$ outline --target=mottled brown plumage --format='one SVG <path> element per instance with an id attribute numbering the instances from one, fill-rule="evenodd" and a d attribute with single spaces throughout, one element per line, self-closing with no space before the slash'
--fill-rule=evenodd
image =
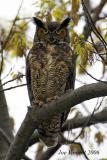
<path id="1" fill-rule="evenodd" d="M 33 47 L 31 49 L 28 55 L 27 60 L 26 67 L 27 65 L 27 77 L 28 89 L 30 101 L 32 106 L 38 107 L 42 107 L 44 103 L 47 103 L 52 100 L 64 94 L 67 86 L 68 77 L 70 76 L 71 65 L 72 59 L 72 55 L 71 50 L 69 46 L 69 38 L 68 33 L 67 26 L 70 20 L 69 18 L 63 21 L 61 24 L 56 22 L 51 22 L 48 24 L 44 23 L 40 20 L 36 18 L 34 18 L 34 22 L 35 22 L 37 26 L 37 30 L 34 39 Z M 39 127 L 38 131 L 40 139 L 48 146 L 55 146 L 58 142 L 58 135 L 60 134 L 62 125 L 66 118 L 68 114 L 68 111 L 64 112 L 54 116 L 48 121 L 50 122 L 44 122 L 39 125 Z"/>

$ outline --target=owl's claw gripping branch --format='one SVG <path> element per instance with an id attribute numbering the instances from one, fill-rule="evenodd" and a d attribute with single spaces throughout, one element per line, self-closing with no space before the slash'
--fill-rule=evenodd
<path id="1" fill-rule="evenodd" d="M 55 100 L 59 98 L 59 96 L 55 95 L 57 96 L 50 97 L 46 99 L 47 104 L 48 103 L 52 101 L 53 100 Z"/>

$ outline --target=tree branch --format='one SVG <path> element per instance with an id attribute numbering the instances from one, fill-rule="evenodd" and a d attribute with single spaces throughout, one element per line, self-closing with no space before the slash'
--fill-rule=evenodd
<path id="1" fill-rule="evenodd" d="M 0 90 L 0 92 L 8 91 L 9 90 L 21 87 L 28 85 L 26 84 L 22 84 L 20 85 L 15 85 L 15 86 L 4 89 Z"/>
<path id="2" fill-rule="evenodd" d="M 14 141 L 11 146 L 6 158 L 6 160 L 20 160 L 25 151 L 27 145 L 34 130 L 38 128 L 38 125 L 40 122 L 50 120 L 48 119 L 53 117 L 54 115 L 64 111 L 84 101 L 94 98 L 98 97 L 107 96 L 107 84 L 101 83 L 101 82 L 99 83 L 95 83 L 87 85 L 85 85 L 75 90 L 68 94 L 66 94 L 57 100 L 45 105 L 40 109 L 35 109 L 38 107 L 32 107 L 28 112 L 18 132 Z"/>
<path id="3" fill-rule="evenodd" d="M 82 3 L 84 3 L 86 7 L 88 7 L 90 13 L 90 10 L 91 11 L 93 15 L 92 18 L 92 19 L 94 23 L 94 26 L 99 18 L 99 16 L 103 8 L 107 2 L 106 0 L 101 0 L 100 4 L 93 10 L 87 6 L 85 2 L 86 1 L 82 1 Z M 87 40 L 92 30 L 92 28 L 90 31 L 89 27 L 89 23 L 86 23 L 85 27 L 84 28 L 83 34 L 85 35 L 85 39 Z M 90 14 L 90 15 L 91 15 L 92 14 Z"/>
<path id="4" fill-rule="evenodd" d="M 76 118 L 71 119 L 66 121 L 62 129 L 62 131 L 67 131 L 69 126 L 69 129 L 76 129 L 84 126 L 84 125 L 89 118 L 90 120 L 90 116 L 91 118 L 91 120 L 88 122 L 90 123 L 87 123 L 86 127 L 100 123 L 106 123 L 107 121 L 107 109 L 103 109 L 102 111 L 97 113 L 92 116 L 92 118 L 91 115 L 75 119 Z"/>
<path id="5" fill-rule="evenodd" d="M 16 78 L 9 80 L 1 84 L 1 86 L 3 86 L 7 84 L 16 80 L 25 76 L 26 75 L 18 75 Z"/>
<path id="6" fill-rule="evenodd" d="M 64 125 L 61 130 L 63 132 L 68 131 L 69 128 L 69 130 L 73 129 L 72 130 L 74 129 L 81 128 L 85 126 L 86 127 L 90 127 L 88 126 L 94 125 L 100 123 L 106 123 L 107 121 L 107 115 L 106 117 L 107 113 L 107 108 L 104 108 L 101 112 L 95 113 L 92 117 L 92 114 L 91 114 L 88 116 L 76 118 L 75 117 L 72 119 L 67 120 L 64 124 Z M 32 136 L 28 145 L 28 147 L 32 146 L 33 145 L 38 142 L 39 142 L 38 134 L 35 132 L 34 132 L 33 136 Z M 89 123 L 86 123 L 87 122 Z"/>
<path id="7" fill-rule="evenodd" d="M 0 132 L 1 136 L 3 136 L 4 139 L 10 147 L 11 144 L 11 139 L 10 139 L 2 128 L 0 128 Z M 32 160 L 30 158 L 25 155 L 23 157 L 24 160 Z"/>

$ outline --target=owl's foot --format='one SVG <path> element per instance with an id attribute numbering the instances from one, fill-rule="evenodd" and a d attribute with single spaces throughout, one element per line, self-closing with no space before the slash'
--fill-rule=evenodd
<path id="1" fill-rule="evenodd" d="M 46 99 L 47 104 L 48 103 L 52 101 L 53 100 L 59 99 L 58 98 L 57 94 L 56 96 L 50 97 Z"/>
<path id="2" fill-rule="evenodd" d="M 67 89 L 65 93 L 68 94 L 72 93 L 74 90 L 75 89 L 68 89 L 68 91 Z"/>
<path id="3" fill-rule="evenodd" d="M 36 102 L 36 106 L 37 105 L 40 107 L 42 107 L 44 103 L 43 101 L 37 100 Z"/>

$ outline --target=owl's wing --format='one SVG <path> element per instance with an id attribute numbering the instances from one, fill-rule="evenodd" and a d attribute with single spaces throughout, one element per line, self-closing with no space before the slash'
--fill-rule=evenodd
<path id="1" fill-rule="evenodd" d="M 76 62 L 77 56 L 76 55 L 72 55 L 71 63 L 69 67 L 69 75 L 66 83 L 65 94 L 66 92 L 66 91 L 70 89 L 74 89 L 75 82 L 76 70 Z M 67 118 L 70 110 L 69 108 L 68 110 L 64 111 L 61 116 L 61 127 L 63 125 Z"/>
<path id="2" fill-rule="evenodd" d="M 31 75 L 30 66 L 29 59 L 30 51 L 26 59 L 26 79 L 27 83 L 28 93 L 30 101 L 30 103 L 31 103 L 33 99 L 33 95 L 31 87 Z"/>
<path id="3" fill-rule="evenodd" d="M 69 74 L 66 84 L 65 92 L 70 89 L 74 89 L 75 83 L 76 69 L 76 63 L 77 55 L 72 55 L 71 63 L 69 67 Z"/>

